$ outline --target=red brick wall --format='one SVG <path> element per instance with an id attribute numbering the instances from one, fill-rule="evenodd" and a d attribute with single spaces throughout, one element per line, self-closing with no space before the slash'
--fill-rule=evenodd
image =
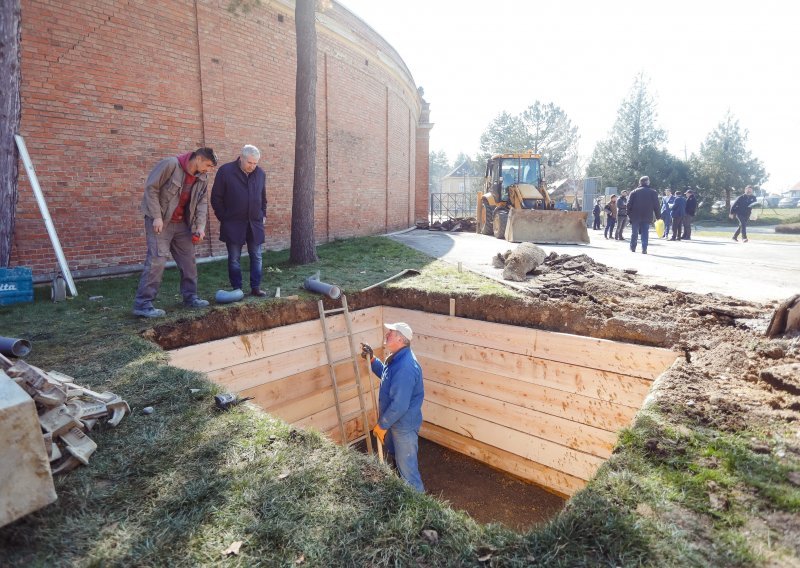
<path id="1" fill-rule="evenodd" d="M 267 245 L 275 249 L 289 245 L 294 146 L 295 33 L 292 6 L 263 2 L 246 14 L 228 12 L 229 0 L 153 0 L 145 3 L 116 0 L 22 0 L 22 130 L 71 270 L 80 275 L 143 262 L 144 253 L 143 221 L 138 209 L 147 173 L 159 159 L 204 145 L 214 146 L 223 163 L 235 159 L 243 143 L 258 145 L 268 177 Z M 317 149 L 315 224 L 317 243 L 348 236 L 374 234 L 410 226 L 419 214 L 420 167 L 427 171 L 427 138 L 422 156 L 418 127 L 421 105 L 412 77 L 397 53 L 368 26 L 336 3 L 318 18 Z M 29 265 L 40 277 L 55 271 L 57 264 L 39 212 L 21 165 L 20 188 L 12 265 Z M 212 212 L 209 223 L 210 239 L 198 248 L 198 256 L 224 255 L 224 246 L 217 240 L 218 226 Z"/>

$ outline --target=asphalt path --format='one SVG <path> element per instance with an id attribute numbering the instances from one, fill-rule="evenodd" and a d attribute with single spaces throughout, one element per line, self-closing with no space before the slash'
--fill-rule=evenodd
<path id="1" fill-rule="evenodd" d="M 651 229 L 647 256 L 642 254 L 640 243 L 636 254 L 630 251 L 628 241 L 605 240 L 602 231 L 590 231 L 590 245 L 540 245 L 545 251 L 573 255 L 586 254 L 594 260 L 619 269 L 634 269 L 645 283 L 663 285 L 692 293 L 717 293 L 741 299 L 762 302 L 785 299 L 800 292 L 800 243 L 789 243 L 777 241 L 752 240 L 747 243 L 712 237 L 694 237 L 689 241 L 668 241 L 657 238 Z M 497 278 L 501 276 L 502 271 L 492 267 L 492 256 L 518 246 L 499 239 L 473 233 L 452 233 L 422 230 L 413 230 L 389 235 L 394 240 L 450 263 L 462 263 L 462 268 Z"/>

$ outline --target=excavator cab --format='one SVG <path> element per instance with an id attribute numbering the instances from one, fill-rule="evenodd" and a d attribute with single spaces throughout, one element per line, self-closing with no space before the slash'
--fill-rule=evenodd
<path id="1" fill-rule="evenodd" d="M 476 215 L 478 232 L 515 242 L 527 241 L 545 243 L 589 243 L 586 225 L 587 212 L 557 212 L 547 191 L 544 179 L 544 167 L 541 163 L 541 156 L 533 153 L 499 154 L 491 157 L 487 162 L 484 189 L 479 196 Z"/>

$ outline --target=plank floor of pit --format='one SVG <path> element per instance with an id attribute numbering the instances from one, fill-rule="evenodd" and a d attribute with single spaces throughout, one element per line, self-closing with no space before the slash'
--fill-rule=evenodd
<path id="1" fill-rule="evenodd" d="M 464 455 L 427 440 L 419 438 L 419 454 L 420 472 L 427 493 L 449 502 L 453 508 L 467 512 L 473 519 L 481 523 L 501 523 L 509 528 L 519 531 L 524 531 L 550 520 L 564 507 L 565 500 L 537 486 L 520 480 Z"/>

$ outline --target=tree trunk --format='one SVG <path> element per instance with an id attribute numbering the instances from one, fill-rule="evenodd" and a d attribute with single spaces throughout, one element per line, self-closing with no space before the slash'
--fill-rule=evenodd
<path id="1" fill-rule="evenodd" d="M 9 264 L 15 225 L 15 210 L 18 194 L 17 184 L 18 154 L 14 139 L 19 127 L 21 111 L 20 92 L 20 0 L 1 0 L 0 5 L 0 267 L 7 267 Z"/>
<path id="2" fill-rule="evenodd" d="M 316 61 L 315 0 L 297 0 L 295 10 L 297 54 L 296 89 L 296 136 L 291 230 L 290 261 L 296 264 L 307 264 L 317 261 L 314 231 L 314 201 L 316 145 L 316 94 L 317 66 Z"/>

